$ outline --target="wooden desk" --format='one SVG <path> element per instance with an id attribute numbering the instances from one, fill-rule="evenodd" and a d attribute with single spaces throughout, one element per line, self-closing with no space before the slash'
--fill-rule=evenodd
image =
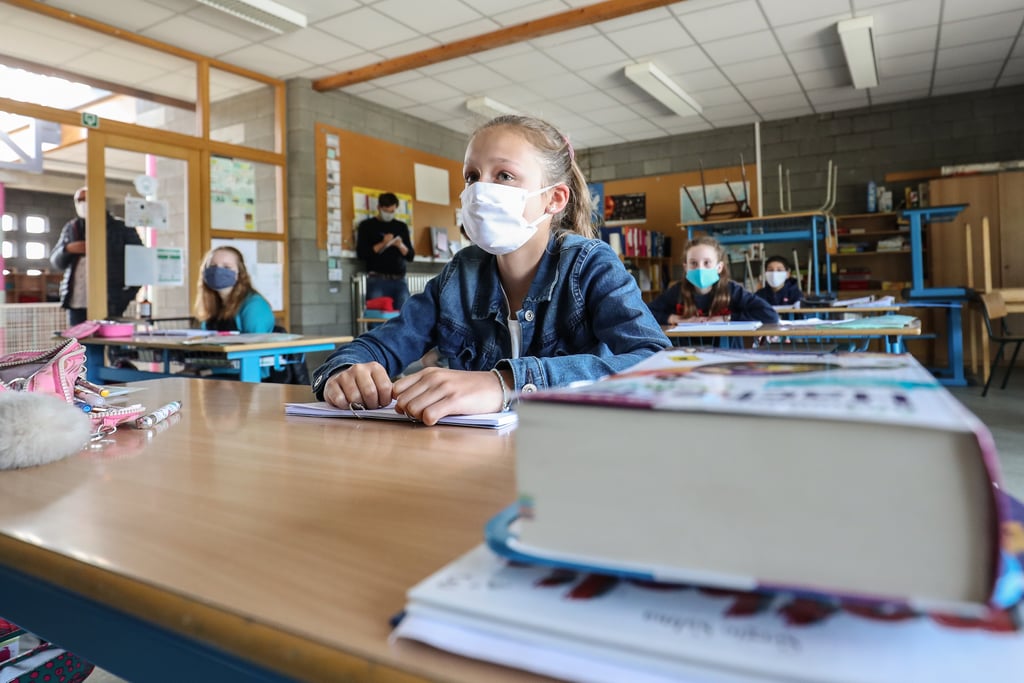
<path id="1" fill-rule="evenodd" d="M 780 315 L 803 314 L 809 314 L 814 315 L 825 314 L 848 313 L 862 315 L 867 315 L 891 313 L 898 312 L 902 307 L 898 305 L 887 306 L 859 307 L 854 306 L 818 307 L 775 307 L 775 309 Z"/>
<path id="2" fill-rule="evenodd" d="M 388 645 L 389 619 L 404 607 L 405 590 L 483 540 L 484 523 L 514 500 L 513 433 L 389 422 L 284 417 L 283 402 L 309 400 L 308 387 L 176 378 L 142 382 L 132 398 L 152 407 L 181 398 L 183 409 L 154 434 L 122 428 L 107 447 L 46 466 L 0 472 L 0 614 L 133 682 L 308 680 L 410 683 L 428 680 L 457 682 L 547 680 L 405 642 Z"/>
<path id="3" fill-rule="evenodd" d="M 318 351 L 333 350 L 336 346 L 352 341 L 352 336 L 335 336 L 321 337 L 301 336 L 292 339 L 250 343 L 231 343 L 227 344 L 195 343 L 195 338 L 164 336 L 137 336 L 121 338 L 103 337 L 89 337 L 80 340 L 87 352 L 87 376 L 90 381 L 99 382 L 107 381 L 128 382 L 171 376 L 170 365 L 173 356 L 191 352 L 202 352 L 219 355 L 228 360 L 239 361 L 240 380 L 247 382 L 261 382 L 261 359 L 270 358 L 277 364 L 281 355 Z M 130 369 L 107 367 L 105 361 L 105 348 L 111 346 L 125 346 L 141 349 L 153 349 L 162 351 L 163 372 L 157 373 Z"/>
<path id="4" fill-rule="evenodd" d="M 921 335 L 921 320 L 916 320 L 910 325 L 903 328 L 848 328 L 825 325 L 821 327 L 795 326 L 787 326 L 784 321 L 778 324 L 766 324 L 755 330 L 713 330 L 697 332 L 690 330 L 676 332 L 671 330 L 672 326 L 662 328 L 670 339 L 694 339 L 713 338 L 717 339 L 740 338 L 776 338 L 792 340 L 797 339 L 830 339 L 863 340 L 867 342 L 873 339 L 881 339 L 886 353 L 901 353 L 906 351 L 903 342 L 904 337 Z M 770 350 L 770 343 L 766 349 L 764 345 L 758 347 L 764 350 Z"/>

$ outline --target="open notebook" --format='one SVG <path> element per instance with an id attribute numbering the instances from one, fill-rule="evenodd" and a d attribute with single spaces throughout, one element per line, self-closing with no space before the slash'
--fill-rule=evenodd
<path id="1" fill-rule="evenodd" d="M 677 324 L 668 331 L 673 332 L 693 332 L 698 335 L 700 332 L 725 331 L 754 330 L 759 329 L 763 324 L 759 321 L 719 321 L 717 322 L 686 322 Z"/>
<path id="2" fill-rule="evenodd" d="M 389 406 L 373 410 L 351 410 L 338 408 L 323 402 L 311 403 L 285 403 L 285 415 L 317 417 L 373 419 L 393 420 L 411 422 L 411 418 L 394 411 L 394 402 Z M 518 422 L 516 412 L 503 412 L 468 415 L 449 416 L 441 419 L 438 424 L 498 429 L 513 426 Z"/>

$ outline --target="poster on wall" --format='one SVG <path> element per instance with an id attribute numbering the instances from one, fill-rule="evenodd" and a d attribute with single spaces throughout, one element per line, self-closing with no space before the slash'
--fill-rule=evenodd
<path id="1" fill-rule="evenodd" d="M 599 228 L 604 223 L 604 187 L 603 183 L 588 183 L 587 185 L 591 200 L 591 220 L 595 228 Z"/>
<path id="2" fill-rule="evenodd" d="M 646 193 L 631 193 L 629 194 L 606 195 L 604 199 L 604 225 L 611 226 L 636 225 L 646 222 Z"/>
<path id="3" fill-rule="evenodd" d="M 256 230 L 254 210 L 256 193 L 255 164 L 226 157 L 213 156 L 211 160 L 210 170 L 211 212 L 212 229 L 252 231 Z"/>

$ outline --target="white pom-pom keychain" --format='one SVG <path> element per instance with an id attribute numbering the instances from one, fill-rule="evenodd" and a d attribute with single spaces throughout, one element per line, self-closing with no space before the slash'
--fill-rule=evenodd
<path id="1" fill-rule="evenodd" d="M 79 450 L 88 443 L 93 430 L 89 417 L 80 409 L 53 395 L 33 392 L 9 391 L 0 391 L 0 469 L 11 469 L 41 465 L 59 460 Z"/>

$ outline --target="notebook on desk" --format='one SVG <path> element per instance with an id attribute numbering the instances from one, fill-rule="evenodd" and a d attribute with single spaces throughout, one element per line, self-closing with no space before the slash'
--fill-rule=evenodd
<path id="1" fill-rule="evenodd" d="M 394 410 L 394 401 L 387 407 L 371 410 L 350 410 L 335 407 L 325 402 L 315 402 L 311 403 L 285 403 L 285 415 L 316 417 L 372 419 L 408 422 L 415 422 L 409 417 Z M 515 412 L 503 412 L 468 415 L 455 415 L 442 418 L 437 424 L 445 425 L 498 429 L 511 427 L 517 423 L 517 416 Z"/>
<path id="2" fill-rule="evenodd" d="M 759 329 L 763 323 L 759 321 L 720 321 L 718 322 L 690 322 L 678 323 L 667 331 L 672 332 L 693 332 L 698 334 L 702 332 L 733 331 L 742 331 Z"/>

